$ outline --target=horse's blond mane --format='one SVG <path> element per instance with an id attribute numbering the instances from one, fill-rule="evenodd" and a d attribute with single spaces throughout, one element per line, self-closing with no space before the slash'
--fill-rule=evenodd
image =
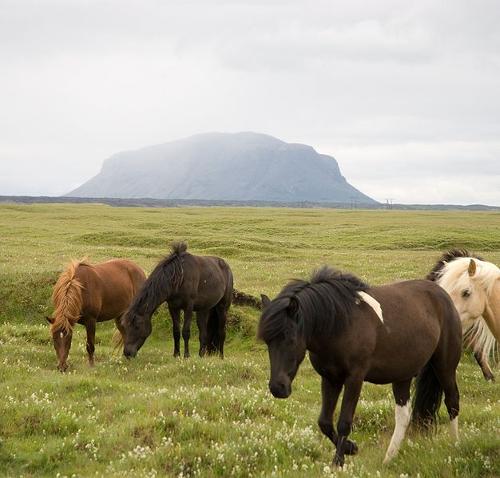
<path id="1" fill-rule="evenodd" d="M 500 277 L 500 269 L 492 263 L 478 259 L 474 257 L 460 257 L 444 264 L 443 268 L 437 272 L 437 283 L 449 293 L 468 289 L 471 278 L 468 271 L 471 258 L 476 262 L 476 271 L 474 275 L 480 286 L 484 289 L 489 300 L 491 299 L 496 282 Z M 495 338 L 486 323 L 483 317 L 479 317 L 470 324 L 463 323 L 464 331 L 464 343 L 466 347 L 476 352 L 492 358 L 495 363 L 498 359 L 497 344 Z"/>
<path id="2" fill-rule="evenodd" d="M 82 303 L 82 292 L 83 286 L 79 280 L 75 277 L 77 268 L 81 265 L 85 265 L 90 266 L 90 264 L 84 260 L 72 260 L 65 270 L 60 276 L 55 285 L 53 290 L 52 299 L 55 308 L 54 313 L 54 320 L 50 328 L 51 332 L 58 330 L 63 330 L 67 332 L 71 331 L 74 325 L 80 318 Z"/>
<path id="3" fill-rule="evenodd" d="M 450 293 L 460 289 L 467 289 L 470 279 L 468 271 L 471 258 L 476 262 L 476 271 L 475 276 L 485 290 L 489 298 L 493 290 L 496 280 L 500 278 L 500 270 L 495 264 L 475 258 L 467 257 L 461 257 L 445 264 L 441 271 L 439 271 L 437 280 L 438 284 Z"/>
<path id="4" fill-rule="evenodd" d="M 464 343 L 466 347 L 476 353 L 483 354 L 488 357 L 491 357 L 494 363 L 497 363 L 499 358 L 497 343 L 495 338 L 489 329 L 483 318 L 481 318 L 473 322 L 473 324 L 463 332 Z"/>

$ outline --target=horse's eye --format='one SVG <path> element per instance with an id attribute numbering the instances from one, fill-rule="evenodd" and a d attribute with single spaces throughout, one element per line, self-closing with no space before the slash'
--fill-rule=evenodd
<path id="1" fill-rule="evenodd" d="M 467 298 L 470 297 L 471 293 L 470 290 L 466 289 L 467 290 L 463 290 L 461 294 L 463 298 Z"/>

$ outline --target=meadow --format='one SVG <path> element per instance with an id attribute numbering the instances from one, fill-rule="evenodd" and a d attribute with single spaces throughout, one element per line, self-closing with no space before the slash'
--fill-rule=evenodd
<path id="1" fill-rule="evenodd" d="M 249 208 L 116 208 L 100 205 L 1 205 L 0 213 L 0 476 L 49 477 L 263 476 L 436 477 L 500 477 L 500 370 L 496 367 L 497 383 L 487 383 L 469 353 L 464 354 L 457 373 L 461 395 L 460 443 L 450 444 L 447 417 L 443 406 L 435 435 L 409 434 L 397 458 L 387 466 L 381 465 L 394 426 L 394 404 L 390 387 L 365 384 L 356 413 L 352 437 L 361 449 L 356 457 L 346 457 L 346 465 L 341 472 L 331 467 L 333 448 L 315 425 L 320 407 L 320 381 L 306 358 L 299 372 L 289 400 L 275 400 L 267 390 L 268 362 L 266 347 L 254 339 L 259 312 L 245 307 L 231 307 L 225 359 L 207 358 L 174 359 L 170 320 L 163 306 L 153 319 L 153 333 L 134 360 L 127 361 L 112 346 L 113 323 L 98 324 L 95 368 L 87 366 L 83 328 L 76 326 L 67 374 L 59 374 L 45 316 L 51 314 L 51 289 L 69 259 L 87 257 L 93 262 L 118 257 L 134 259 L 149 273 L 174 240 L 185 239 L 194 254 L 218 255 L 226 259 L 233 269 L 237 289 L 256 296 L 263 292 L 273 297 L 291 277 L 307 277 L 313 269 L 325 263 L 354 273 L 371 284 L 424 277 L 445 249 L 464 246 L 500 265 L 500 214 L 496 212 L 425 212 Z M 193 351 L 197 351 L 196 325 L 192 330 Z"/>

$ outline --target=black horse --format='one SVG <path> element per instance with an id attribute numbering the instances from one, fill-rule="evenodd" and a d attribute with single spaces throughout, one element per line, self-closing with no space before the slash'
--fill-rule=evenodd
<path id="1" fill-rule="evenodd" d="M 189 343 L 192 314 L 196 312 L 200 343 L 199 356 L 217 352 L 223 357 L 227 311 L 230 307 L 233 288 L 233 275 L 228 265 L 222 258 L 207 256 L 196 256 L 187 252 L 187 245 L 182 242 L 172 244 L 171 254 L 159 262 L 142 287 L 123 318 L 122 323 L 125 330 L 124 353 L 125 357 L 134 357 L 152 331 L 151 318 L 161 303 L 166 302 L 173 321 L 174 356 L 180 356 L 180 312 L 184 310 L 184 322 L 182 332 L 184 343 L 184 357 L 189 357 Z"/>
<path id="2" fill-rule="evenodd" d="M 386 462 L 396 455 L 411 418 L 409 398 L 412 378 L 418 375 L 413 414 L 413 421 L 426 428 L 435 421 L 443 390 L 450 419 L 453 439 L 458 439 L 459 395 L 455 375 L 461 352 L 461 326 L 458 314 L 448 294 L 436 284 L 429 281 L 409 281 L 371 288 L 354 276 L 325 267 L 314 273 L 310 282 L 299 280 L 291 281 L 272 302 L 263 295 L 264 308 L 259 324 L 258 335 L 268 346 L 271 370 L 269 385 L 271 393 L 278 398 L 287 398 L 291 393 L 291 384 L 308 349 L 312 365 L 322 378 L 322 408 L 318 422 L 321 431 L 336 445 L 335 465 L 343 466 L 345 454 L 356 454 L 357 445 L 348 439 L 356 406 L 364 381 L 380 384 L 392 383 L 396 405 L 394 433 L 385 457 Z M 333 415 L 342 386 L 344 391 L 336 433 L 333 423 Z"/>

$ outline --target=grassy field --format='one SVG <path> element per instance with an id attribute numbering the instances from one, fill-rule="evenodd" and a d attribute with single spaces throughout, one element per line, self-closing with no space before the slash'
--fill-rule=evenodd
<path id="1" fill-rule="evenodd" d="M 315 425 L 320 406 L 319 379 L 306 359 L 300 370 L 289 400 L 274 400 L 267 390 L 268 364 L 266 348 L 254 339 L 258 312 L 243 307 L 232 307 L 225 360 L 206 358 L 174 359 L 170 321 L 163 306 L 153 320 L 154 331 L 134 361 L 126 361 L 111 347 L 112 324 L 98 324 L 95 368 L 87 367 L 83 330 L 78 326 L 69 359 L 70 371 L 64 375 L 56 371 L 56 360 L 44 316 L 51 314 L 51 288 L 67 260 L 86 256 L 94 262 L 120 256 L 133 259 L 149 271 L 167 251 L 171 240 L 186 239 L 192 253 L 220 255 L 229 261 L 235 275 L 235 287 L 250 294 L 276 294 L 290 277 L 306 277 L 313 268 L 325 263 L 353 272 L 372 284 L 424 277 L 442 251 L 452 247 L 467 247 L 500 265 L 500 213 L 367 211 L 290 209 L 218 208 L 135 209 L 90 205 L 0 205 L 0 476 L 150 476 L 256 476 L 491 477 L 500 476 L 500 384 L 486 383 L 471 357 L 465 353 L 458 371 L 461 395 L 460 444 L 450 445 L 444 406 L 435 436 L 409 435 L 398 457 L 388 466 L 381 465 L 394 423 L 391 387 L 365 384 L 356 414 L 353 436 L 360 448 L 359 456 L 347 458 L 343 472 L 331 468 L 333 449 Z M 196 326 L 192 329 L 193 352 L 197 350 Z"/>

